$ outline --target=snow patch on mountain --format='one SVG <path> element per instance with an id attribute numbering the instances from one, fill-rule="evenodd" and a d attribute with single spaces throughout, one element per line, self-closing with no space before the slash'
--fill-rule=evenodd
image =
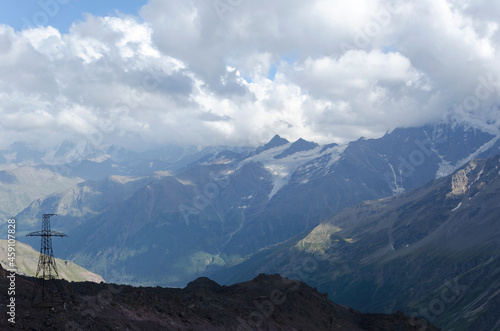
<path id="1" fill-rule="evenodd" d="M 484 171 L 484 167 L 486 166 L 483 165 L 482 169 L 481 169 L 476 178 L 474 181 L 474 183 L 478 181 L 481 177 Z"/>
<path id="2" fill-rule="evenodd" d="M 276 159 L 272 158 L 267 160 L 264 166 L 270 173 L 273 179 L 273 188 L 269 195 L 269 200 L 282 188 L 289 182 L 292 175 L 298 168 L 320 156 L 318 153 L 322 147 L 318 147 L 312 150 L 301 152 L 296 153 L 280 159 Z"/>
<path id="3" fill-rule="evenodd" d="M 444 158 L 440 156 L 443 161 L 439 164 L 439 168 L 436 174 L 436 178 L 443 177 L 449 175 L 457 170 L 471 160 L 477 158 L 481 154 L 493 147 L 500 138 L 500 135 L 498 135 L 480 147 L 475 152 L 460 160 L 456 164 L 452 165 L 449 161 L 444 160 Z"/>
<path id="4" fill-rule="evenodd" d="M 452 212 L 457 210 L 461 207 L 462 203 L 461 201 L 456 207 L 451 210 Z"/>
<path id="5" fill-rule="evenodd" d="M 397 180 L 397 176 L 393 166 L 391 163 L 388 163 L 392 173 L 394 181 L 394 186 L 392 189 L 394 195 L 399 194 L 404 192 L 404 188 L 399 185 Z"/>
<path id="6" fill-rule="evenodd" d="M 291 176 L 301 167 L 310 162 L 312 162 L 308 167 L 315 170 L 318 166 L 313 161 L 320 158 L 330 153 L 333 160 L 330 159 L 329 164 L 333 165 L 340 158 L 340 154 L 344 151 L 345 147 L 340 147 L 332 145 L 325 149 L 322 145 L 305 151 L 301 151 L 282 157 L 284 152 L 288 150 L 294 144 L 288 143 L 264 151 L 256 155 L 251 156 L 242 161 L 238 165 L 238 169 L 250 162 L 254 162 L 261 163 L 266 170 L 271 174 L 272 178 L 273 188 L 269 194 L 269 200 L 282 188 L 289 183 Z M 301 183 L 307 183 L 308 179 L 304 178 Z M 275 158 L 275 156 L 280 156 L 280 158 Z"/>
<path id="7" fill-rule="evenodd" d="M 329 169 L 338 162 L 341 158 L 345 150 L 348 146 L 348 144 L 341 146 L 335 146 L 326 150 L 325 154 L 331 154 L 331 158 L 326 167 L 326 169 Z"/>
<path id="8" fill-rule="evenodd" d="M 99 146 L 100 149 L 96 148 L 91 142 L 85 140 L 75 144 L 71 142 L 66 141 L 56 146 L 52 149 L 47 151 L 41 159 L 44 163 L 48 165 L 65 164 L 87 160 L 95 162 L 103 162 L 110 158 L 110 155 L 106 154 L 105 149 L 110 146 Z"/>
<path id="9" fill-rule="evenodd" d="M 457 126 L 463 126 L 466 128 L 471 128 L 475 129 L 498 136 L 500 135 L 500 108 L 493 108 L 488 110 L 484 109 L 476 113 L 475 115 L 471 114 L 457 114 L 451 115 L 448 121 L 453 128 Z"/>
<path id="10" fill-rule="evenodd" d="M 453 173 L 456 168 L 454 165 L 450 164 L 450 162 L 445 160 L 444 159 L 441 155 L 438 154 L 442 161 L 438 164 L 439 167 L 436 173 L 435 177 L 436 179 L 447 176 L 448 175 L 452 173 Z"/>

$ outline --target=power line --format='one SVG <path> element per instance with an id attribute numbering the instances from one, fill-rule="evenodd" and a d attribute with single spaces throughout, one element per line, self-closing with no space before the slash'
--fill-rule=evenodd
<path id="1" fill-rule="evenodd" d="M 56 280 L 56 277 L 59 277 L 53 252 L 52 243 L 52 237 L 65 237 L 66 234 L 56 231 L 51 231 L 50 221 L 50 217 L 57 215 L 55 214 L 43 214 L 42 221 L 42 230 L 27 234 L 27 236 L 41 236 L 41 243 L 40 254 L 36 274 L 37 279 L 34 287 L 31 305 L 32 307 L 47 308 L 53 307 L 64 303 L 63 291 L 60 285 Z"/>

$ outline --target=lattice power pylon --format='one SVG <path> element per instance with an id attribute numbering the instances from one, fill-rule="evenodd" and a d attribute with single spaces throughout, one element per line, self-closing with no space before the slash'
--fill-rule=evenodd
<path id="1" fill-rule="evenodd" d="M 36 274 L 36 280 L 31 303 L 32 307 L 50 308 L 64 303 L 63 291 L 60 285 L 55 279 L 59 276 L 57 271 L 56 262 L 53 254 L 52 241 L 52 237 L 65 237 L 66 234 L 56 231 L 52 231 L 50 225 L 50 217 L 57 214 L 43 214 L 42 223 L 42 230 L 27 234 L 27 236 L 41 236 L 41 246 L 39 259 Z"/>

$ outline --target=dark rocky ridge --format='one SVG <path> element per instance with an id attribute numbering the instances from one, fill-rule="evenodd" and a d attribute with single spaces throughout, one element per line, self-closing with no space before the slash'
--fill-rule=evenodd
<path id="1" fill-rule="evenodd" d="M 53 309 L 38 309 L 30 308 L 29 301 L 33 279 L 20 276 L 16 276 L 16 325 L 8 323 L 5 312 L 0 324 L 0 329 L 37 330 L 223 330 L 420 330 L 426 323 L 398 313 L 389 315 L 379 314 L 364 314 L 329 301 L 325 295 L 301 282 L 283 278 L 278 275 L 259 275 L 255 280 L 230 286 L 221 286 L 207 278 L 200 278 L 190 283 L 185 289 L 152 287 L 135 287 L 124 285 L 61 282 L 66 293 L 67 301 L 64 306 L 60 306 Z M 1 268 L 1 284 L 3 288 L 8 288 L 7 272 Z M 9 298 L 4 290 L 1 301 L 4 308 Z M 438 330 L 429 325 L 427 330 Z"/>
<path id="2" fill-rule="evenodd" d="M 300 138 L 284 151 L 280 154 L 273 157 L 276 159 L 281 159 L 299 152 L 311 150 L 319 146 L 317 143 L 307 141 L 301 138 Z"/>
<path id="3" fill-rule="evenodd" d="M 278 135 L 275 135 L 269 142 L 262 146 L 257 148 L 254 152 L 254 154 L 258 154 L 263 152 L 272 148 L 278 147 L 289 143 L 289 141 L 287 139 L 283 138 Z"/>

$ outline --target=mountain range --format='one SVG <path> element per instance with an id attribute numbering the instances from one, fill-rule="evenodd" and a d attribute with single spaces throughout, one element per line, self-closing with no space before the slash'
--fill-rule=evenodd
<path id="1" fill-rule="evenodd" d="M 430 182 L 423 186 L 392 197 L 365 202 L 343 210 L 330 219 L 321 223 L 308 233 L 287 242 L 261 251 L 250 259 L 228 271 L 213 276 L 222 283 L 231 283 L 259 273 L 276 273 L 300 279 L 328 293 L 335 302 L 351 306 L 362 311 L 380 312 L 400 310 L 423 317 L 438 326 L 448 330 L 496 330 L 500 328 L 500 259 L 500 203 L 500 153 L 488 159 L 470 161 L 451 175 Z"/>
<path id="2" fill-rule="evenodd" d="M 402 299 L 389 288 L 396 278 L 382 278 L 387 286 L 374 291 L 369 281 L 379 275 L 375 265 L 401 266 L 404 258 L 390 260 L 387 265 L 377 262 L 386 257 L 380 247 L 398 254 L 407 247 L 420 247 L 446 216 L 442 209 L 460 211 L 458 195 L 451 195 L 442 201 L 422 194 L 414 196 L 414 191 L 449 180 L 475 159 L 485 159 L 500 152 L 500 134 L 491 127 L 452 122 L 420 127 L 396 129 L 377 139 L 360 139 L 344 145 L 331 144 L 321 145 L 301 139 L 291 143 L 278 135 L 261 147 L 169 149 L 171 158 L 160 152 L 135 153 L 112 147 L 87 153 L 92 156 L 61 165 L 48 164 L 45 160 L 61 158 L 74 152 L 38 156 L 38 161 L 30 160 L 30 166 L 76 181 L 73 186 L 36 199 L 16 216 L 19 234 L 37 230 L 42 213 L 58 213 L 52 227 L 68 234 L 71 240 L 54 243 L 55 251 L 96 273 L 101 274 L 106 281 L 139 285 L 185 286 L 194 277 L 210 275 L 224 284 L 247 280 L 258 271 L 289 273 L 302 266 L 301 256 L 309 257 L 311 250 L 328 251 L 331 243 L 341 245 L 342 249 L 333 255 L 339 262 L 332 267 L 323 260 L 316 261 L 320 270 L 299 278 L 313 283 L 343 303 L 348 303 L 360 310 L 383 312 L 399 309 L 412 312 L 419 307 L 419 302 L 403 302 L 409 296 L 406 290 L 417 285 L 410 280 L 402 285 L 400 293 L 407 293 Z M 368 211 L 380 216 L 382 232 L 367 231 L 360 217 L 343 216 L 348 224 L 339 227 L 342 237 L 336 237 L 337 225 L 331 226 L 330 219 L 359 209 L 363 201 L 377 210 Z M 391 204 L 388 210 L 417 215 L 428 213 L 427 221 L 393 222 L 387 231 L 388 216 L 379 205 L 409 195 L 416 206 Z M 433 301 L 432 294 L 446 283 L 445 278 L 436 278 L 415 294 L 422 306 Z M 464 253 L 479 261 L 488 261 L 486 249 Z M 451 322 L 452 316 L 444 313 L 433 319 L 441 326 Z M 434 256 L 422 255 L 416 266 L 424 267 Z M 351 287 L 352 276 L 348 271 L 357 270 L 360 283 Z M 368 265 L 358 270 L 357 257 L 362 257 Z M 390 237 L 394 250 L 383 241 Z M 401 268 L 394 275 L 407 276 Z M 436 272 L 434 262 L 427 268 Z M 410 273 L 414 265 L 404 268 Z M 306 264 L 305 270 L 315 269 Z"/>
<path id="3" fill-rule="evenodd" d="M 474 157 L 488 156 L 498 151 L 498 135 L 463 125 L 443 124 L 419 128 L 397 129 L 378 139 L 361 139 L 344 146 L 332 145 L 321 146 L 301 140 L 291 143 L 277 136 L 264 146 L 244 152 L 224 151 L 207 155 L 172 173 L 153 173 L 148 176 L 116 176 L 82 182 L 67 190 L 35 201 L 17 216 L 23 234 L 35 230 L 42 213 L 59 213 L 52 225 L 75 238 L 60 248 L 65 252 L 64 258 L 70 259 L 102 275 L 107 281 L 183 286 L 192 277 L 214 268 L 230 266 L 241 262 L 262 248 L 282 242 L 301 234 L 345 208 L 367 200 L 379 199 L 417 187 L 452 171 Z"/>

